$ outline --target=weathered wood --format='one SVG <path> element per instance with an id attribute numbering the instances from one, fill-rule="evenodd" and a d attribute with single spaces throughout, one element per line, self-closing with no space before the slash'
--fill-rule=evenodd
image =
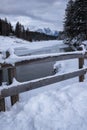
<path id="1" fill-rule="evenodd" d="M 19 95 L 18 94 L 16 95 L 11 96 L 11 105 L 14 105 L 18 100 L 19 102 Z"/>
<path id="2" fill-rule="evenodd" d="M 3 111 L 5 111 L 5 98 L 1 98 L 0 101 L 0 112 Z"/>
<path id="3" fill-rule="evenodd" d="M 72 72 L 60 75 L 58 75 L 46 77 L 42 79 L 37 80 L 35 81 L 27 82 L 14 86 L 11 87 L 7 89 L 3 89 L 1 92 L 1 96 L 4 97 L 6 97 L 18 94 L 24 92 L 34 89 L 42 87 L 50 84 L 58 82 L 72 78 L 76 77 L 80 75 L 84 75 L 86 73 L 87 69 L 87 68 L 83 69 L 82 69 Z"/>
<path id="4" fill-rule="evenodd" d="M 13 80 L 14 77 L 15 79 L 16 75 L 16 68 L 14 67 L 10 68 L 8 70 L 8 80 L 9 84 L 12 84 Z"/>
<path id="5" fill-rule="evenodd" d="M 36 64 L 48 62 L 57 61 L 65 60 L 70 59 L 79 58 L 83 58 L 84 56 L 82 53 L 78 54 L 80 53 L 75 54 L 71 53 L 72 54 L 62 54 L 58 55 L 54 56 L 56 55 L 52 56 L 48 56 L 44 57 L 44 54 L 42 58 L 38 58 L 40 57 L 33 59 L 27 60 L 23 60 L 15 63 L 15 66 L 23 65 L 27 63 L 32 64 Z"/>
<path id="6" fill-rule="evenodd" d="M 6 99 L 2 98 L 0 100 L 0 111 L 5 111 L 5 100 Z M 2 85 L 3 79 L 3 70 L 0 70 L 0 87 Z"/>
<path id="7" fill-rule="evenodd" d="M 0 71 L 0 87 L 2 85 L 3 75 L 3 71 L 1 69 Z"/>
<path id="8" fill-rule="evenodd" d="M 9 84 L 11 84 L 13 82 L 13 78 L 17 77 L 16 76 L 16 68 L 14 66 L 13 68 L 9 68 L 8 70 L 8 74 L 9 78 L 8 76 L 9 80 Z M 19 102 L 19 95 L 13 95 L 15 96 L 11 96 L 11 105 L 14 105 L 18 100 Z"/>
<path id="9" fill-rule="evenodd" d="M 16 61 L 15 63 L 15 67 L 18 66 L 28 64 L 36 64 L 48 62 L 54 61 L 58 61 L 70 59 L 79 58 L 83 58 L 84 56 L 85 55 L 81 52 L 71 52 L 67 53 L 63 54 L 65 53 L 62 54 L 62 53 L 58 55 L 57 54 L 51 55 L 52 54 L 45 56 L 44 53 L 42 57 L 35 56 L 35 58 L 27 59 L 28 58 L 30 58 L 30 56 L 25 56 L 28 57 L 26 59 L 22 57 L 21 56 L 21 61 Z M 11 64 L 3 63 L 5 64 L 1 64 L 2 68 L 9 68 L 13 66 Z M 14 59 L 13 60 L 14 62 Z"/>
<path id="10" fill-rule="evenodd" d="M 79 69 L 83 68 L 84 62 L 84 58 L 79 58 Z M 84 75 L 80 75 L 79 78 L 79 82 L 83 82 L 84 80 Z"/>

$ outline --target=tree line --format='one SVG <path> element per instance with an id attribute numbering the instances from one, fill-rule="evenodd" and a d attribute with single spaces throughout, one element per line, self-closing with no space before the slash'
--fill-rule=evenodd
<path id="1" fill-rule="evenodd" d="M 11 32 L 12 34 L 13 32 L 12 25 L 8 22 L 6 18 L 5 19 L 5 20 L 0 19 L 0 35 L 9 36 Z"/>
<path id="2" fill-rule="evenodd" d="M 64 31 L 66 38 L 68 38 L 72 39 L 76 37 L 81 39 L 82 40 L 86 40 L 87 38 L 87 0 L 69 0 L 65 11 L 64 27 Z"/>
<path id="3" fill-rule="evenodd" d="M 1 19 L 0 20 L 0 35 L 7 36 L 15 36 L 22 39 L 30 41 L 35 41 L 39 40 L 37 41 L 44 40 L 53 40 L 57 38 L 57 37 L 44 34 L 44 33 L 35 32 L 31 31 L 27 28 L 26 30 L 23 25 L 22 25 L 18 22 L 17 22 L 14 30 L 10 22 L 9 23 L 5 17 L 5 20 Z"/>

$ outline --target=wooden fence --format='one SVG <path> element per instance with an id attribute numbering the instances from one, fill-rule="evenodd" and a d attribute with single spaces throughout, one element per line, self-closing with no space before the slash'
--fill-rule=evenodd
<path id="1" fill-rule="evenodd" d="M 25 57 L 21 57 L 21 61 L 19 56 L 16 61 L 15 59 L 14 67 L 11 63 L 8 63 L 7 60 L 8 56 L 6 56 L 6 58 L 3 63 L 0 63 L 1 68 L 0 69 L 0 83 L 1 87 L 0 92 L 0 111 L 5 111 L 5 98 L 9 96 L 11 97 L 11 103 L 12 105 L 16 103 L 19 99 L 19 95 L 20 93 L 28 91 L 33 89 L 38 88 L 54 83 L 58 82 L 72 78 L 77 77 L 78 75 L 79 79 L 79 82 L 83 82 L 84 80 L 84 75 L 86 74 L 87 70 L 87 68 L 83 68 L 84 62 L 84 58 L 86 58 L 87 57 L 87 53 L 84 54 L 83 51 L 78 51 L 80 52 L 76 51 L 78 52 L 73 52 L 57 54 L 44 55 L 39 56 L 35 56 L 35 58 L 29 58 L 29 56 L 26 56 L 26 59 Z M 16 85 L 12 84 L 13 80 L 13 78 L 16 78 L 16 67 L 21 65 L 30 64 L 34 64 L 34 65 L 38 63 L 39 65 L 39 63 L 43 63 L 53 61 L 67 60 L 72 59 L 76 59 L 74 58 L 78 58 L 78 70 L 64 74 L 59 75 L 55 75 L 47 77 L 41 78 L 36 80 L 20 83 L 19 83 Z M 8 70 L 9 84 L 7 87 L 3 88 L 2 84 L 3 80 L 3 70 L 6 69 Z M 14 56 L 12 60 L 14 61 Z"/>

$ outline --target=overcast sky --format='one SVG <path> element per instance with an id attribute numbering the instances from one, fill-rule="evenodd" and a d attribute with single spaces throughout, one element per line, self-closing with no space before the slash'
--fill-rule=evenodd
<path id="1" fill-rule="evenodd" d="M 65 11 L 64 11 L 66 7 L 66 4 L 68 0 L 0 0 L 0 17 L 2 18 L 6 17 L 11 23 L 12 21 L 12 24 L 16 24 L 14 23 L 18 21 L 20 22 L 24 25 L 28 26 L 31 25 L 31 27 L 36 27 L 41 28 L 46 27 L 50 27 L 51 29 L 62 30 L 63 26 L 62 23 L 63 25 L 63 20 Z"/>

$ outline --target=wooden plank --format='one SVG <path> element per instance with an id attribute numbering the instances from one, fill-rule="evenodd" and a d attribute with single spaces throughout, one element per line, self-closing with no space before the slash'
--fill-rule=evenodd
<path id="1" fill-rule="evenodd" d="M 23 65 L 27 63 L 32 64 L 36 64 L 48 62 L 54 61 L 58 61 L 70 59 L 78 58 L 82 58 L 85 56 L 81 53 L 80 55 L 79 53 L 75 54 L 71 53 L 72 54 L 61 54 L 58 56 L 59 55 L 54 56 L 50 56 L 39 58 L 27 60 L 25 60 L 18 62 L 15 63 L 15 66 Z M 44 55 L 43 54 L 43 56 L 44 56 Z"/>
<path id="2" fill-rule="evenodd" d="M 8 71 L 8 77 L 9 83 L 10 85 L 13 81 L 13 78 L 16 78 L 16 68 L 14 66 L 13 68 L 9 68 Z M 13 95 L 15 96 L 11 96 L 11 105 L 14 105 L 18 100 L 19 102 L 19 95 Z"/>
<path id="3" fill-rule="evenodd" d="M 63 54 L 65 53 L 62 54 L 62 53 L 59 55 L 56 54 L 52 55 L 51 54 L 47 56 L 44 55 L 44 53 L 42 57 L 40 57 L 36 56 L 34 60 L 34 58 L 28 60 L 28 59 L 24 60 L 26 59 L 21 59 L 21 61 L 19 61 L 15 62 L 15 66 L 18 66 L 28 64 L 36 64 L 48 62 L 54 61 L 58 61 L 70 59 L 79 58 L 83 58 L 84 56 L 85 55 L 81 52 L 75 52 L 77 53 L 72 52 L 71 53 L 67 53 Z M 5 67 L 10 68 L 13 66 L 11 64 L 3 63 L 5 64 L 1 64 L 2 68 L 7 68 Z M 29 56 L 27 57 L 29 58 Z"/>
<path id="4" fill-rule="evenodd" d="M 19 95 L 17 94 L 12 96 L 11 97 L 11 105 L 13 105 L 17 102 L 19 101 Z"/>
<path id="5" fill-rule="evenodd" d="M 5 98 L 1 98 L 0 101 L 0 112 L 3 111 L 5 111 Z"/>
<path id="6" fill-rule="evenodd" d="M 84 55 L 84 59 L 85 57 L 87 60 L 87 50 Z"/>
<path id="7" fill-rule="evenodd" d="M 0 71 L 0 87 L 2 85 L 3 75 L 3 71 L 1 69 Z"/>
<path id="8" fill-rule="evenodd" d="M 84 62 L 84 58 L 79 58 L 79 69 L 83 68 Z M 79 82 L 83 82 L 84 80 L 84 75 L 80 75 L 79 78 Z"/>
<path id="9" fill-rule="evenodd" d="M 13 80 L 13 78 L 16 78 L 16 67 L 11 67 L 13 68 L 9 68 L 8 71 L 8 80 L 9 84 L 12 84 Z"/>
<path id="10" fill-rule="evenodd" d="M 5 98 L 1 98 L 0 101 L 0 111 L 5 111 Z M 3 79 L 3 70 L 0 70 L 0 87 L 2 85 Z"/>
<path id="11" fill-rule="evenodd" d="M 36 81 L 28 82 L 24 83 L 14 86 L 13 86 L 10 88 L 1 90 L 1 95 L 2 97 L 6 97 L 18 94 L 24 92 L 34 89 L 42 87 L 50 84 L 58 82 L 72 78 L 82 75 L 84 75 L 86 73 L 87 69 L 87 68 L 83 69 L 82 69 L 72 72 L 60 75 L 58 75 L 46 77 L 42 79 L 40 79 Z"/>

